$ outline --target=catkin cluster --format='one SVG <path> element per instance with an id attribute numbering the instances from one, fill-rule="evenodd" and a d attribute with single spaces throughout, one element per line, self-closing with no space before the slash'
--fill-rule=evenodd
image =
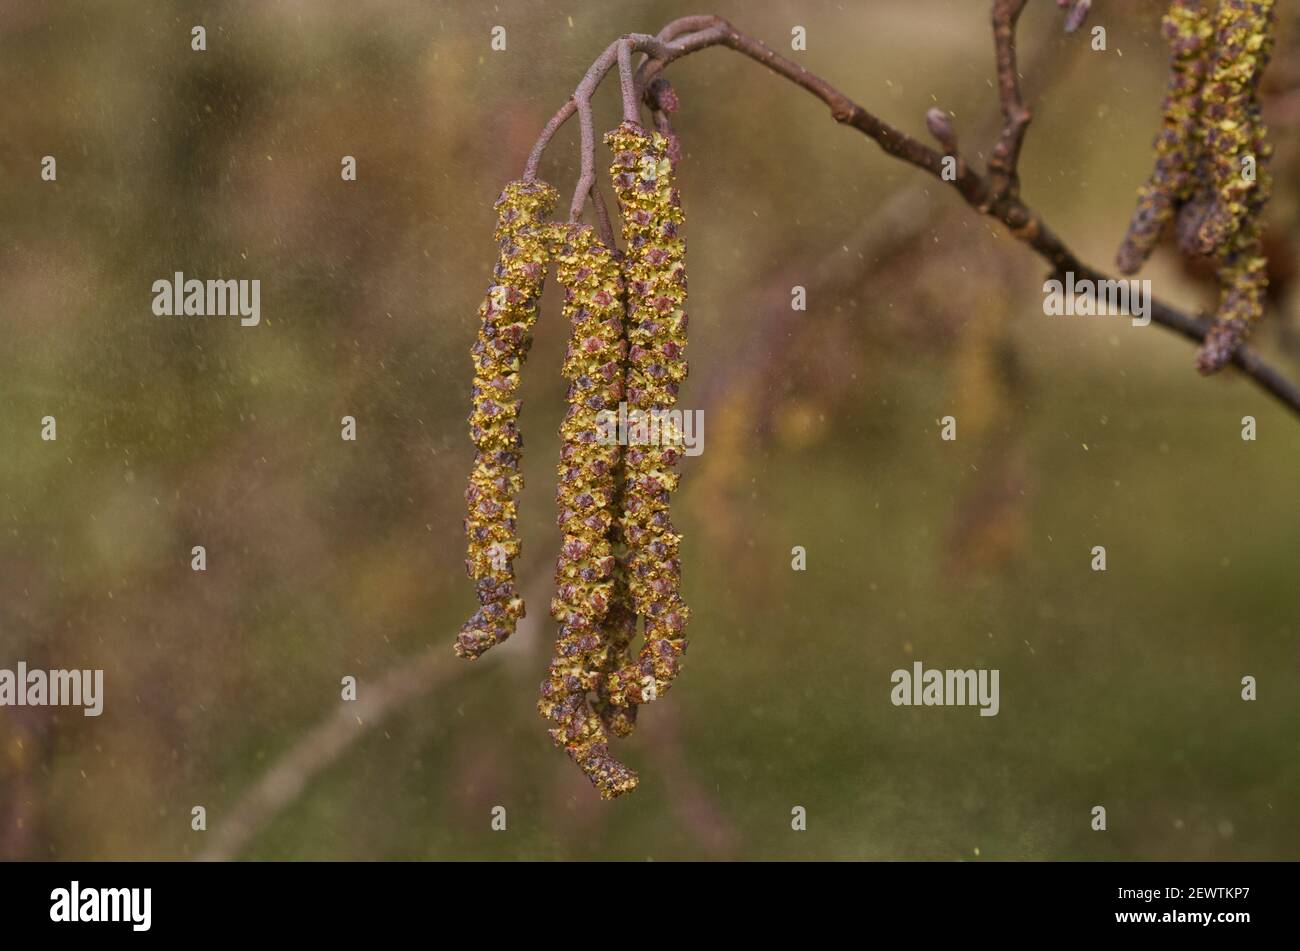
<path id="1" fill-rule="evenodd" d="M 518 426 L 520 372 L 530 347 L 550 249 L 550 228 L 546 220 L 558 200 L 555 190 L 541 182 L 518 181 L 507 185 L 496 203 L 500 251 L 486 299 L 478 310 L 482 325 L 471 351 L 474 369 L 470 431 L 477 452 L 465 495 L 468 509 L 465 525 L 468 542 L 467 572 L 475 581 L 480 607 L 461 629 L 454 649 L 459 656 L 473 660 L 494 645 L 509 638 L 526 606 L 515 588 L 513 562 L 521 550 L 517 534 L 517 499 L 524 481 L 521 473 L 522 439 Z"/>
<path id="2" fill-rule="evenodd" d="M 1262 216 L 1272 186 L 1267 166 L 1271 151 L 1259 109 L 1258 86 L 1271 50 L 1275 0 L 1173 0 L 1162 25 L 1171 47 L 1172 62 L 1153 174 L 1139 191 L 1137 208 L 1116 260 L 1122 271 L 1134 274 L 1150 254 L 1166 225 L 1172 218 L 1183 254 L 1213 257 L 1220 291 L 1215 323 L 1197 357 L 1197 368 L 1207 374 L 1223 367 L 1262 315 L 1267 284 L 1266 263 L 1262 251 Z"/>
<path id="3" fill-rule="evenodd" d="M 481 607 L 458 636 L 456 653 L 471 659 L 509 636 L 523 611 L 510 564 L 520 549 L 515 528 L 521 450 L 516 393 L 520 366 L 527 351 L 547 263 L 554 260 L 571 333 L 562 372 L 569 385 L 556 492 L 562 536 L 551 614 L 559 624 L 553 659 L 540 692 L 539 711 L 552 722 L 550 737 L 572 758 L 606 799 L 635 789 L 637 774 L 610 755 L 609 737 L 631 735 L 639 706 L 666 692 L 680 667 L 688 610 L 680 598 L 679 536 L 669 517 L 669 498 L 679 479 L 674 469 L 682 454 L 679 417 L 668 417 L 687 372 L 683 219 L 668 139 L 627 121 L 605 138 L 615 154 L 611 172 L 623 223 L 624 251 L 606 246 L 588 225 L 546 223 L 556 195 L 544 184 L 520 182 L 509 185 L 498 203 L 502 251 L 474 350 L 475 376 L 471 432 L 478 452 L 468 491 L 469 572 L 476 580 Z M 635 421 L 620 435 L 613 420 Z M 643 623 L 645 637 L 639 651 L 634 642 Z"/>

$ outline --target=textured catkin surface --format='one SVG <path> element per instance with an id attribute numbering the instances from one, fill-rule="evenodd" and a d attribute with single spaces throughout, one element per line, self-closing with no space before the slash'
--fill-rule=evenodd
<path id="1" fill-rule="evenodd" d="M 611 171 L 622 217 L 625 240 L 629 338 L 628 407 L 648 414 L 670 410 L 676 405 L 679 387 L 686 376 L 685 241 L 678 232 L 684 219 L 664 136 L 625 123 L 605 137 L 615 155 Z M 630 595 L 644 626 L 645 642 L 634 662 L 606 676 L 602 699 L 619 708 L 649 702 L 668 689 L 677 674 L 686 643 L 683 633 L 690 614 L 680 595 L 679 536 L 669 515 L 669 499 L 680 478 L 673 469 L 681 457 L 679 434 L 668 431 L 657 445 L 629 445 L 625 457 L 625 484 L 621 525 L 629 551 Z"/>
<path id="2" fill-rule="evenodd" d="M 1257 96 L 1260 77 L 1270 54 L 1274 0 L 1222 0 L 1214 21 L 1214 46 L 1203 99 L 1205 133 L 1204 143 L 1215 200 L 1198 231 L 1198 251 L 1208 254 L 1223 246 L 1240 228 L 1250 212 L 1251 198 L 1260 191 L 1261 181 L 1243 174 L 1243 158 L 1259 156 L 1261 132 Z"/>
<path id="3" fill-rule="evenodd" d="M 606 799 L 634 789 L 638 777 L 610 756 L 604 723 L 592 708 L 587 695 L 598 685 L 600 655 L 606 640 L 603 626 L 614 595 L 615 558 L 609 538 L 615 514 L 617 472 L 621 454 L 618 443 L 599 439 L 601 413 L 616 412 L 624 394 L 624 282 L 617 255 L 602 244 L 588 225 L 552 227 L 558 282 L 565 290 L 564 311 L 571 328 L 562 373 L 568 381 L 567 410 L 560 428 L 562 447 L 556 495 L 562 539 L 556 570 L 557 591 L 550 608 L 559 625 L 554 658 L 541 688 L 539 711 L 557 724 L 550 733 L 557 746 L 565 749 Z"/>
<path id="4" fill-rule="evenodd" d="M 1208 68 L 1207 51 L 1213 32 L 1212 20 L 1202 0 L 1174 0 L 1163 20 L 1163 33 L 1171 49 L 1170 74 L 1163 107 L 1162 124 L 1155 143 L 1156 159 L 1151 179 L 1139 189 L 1137 207 L 1117 257 L 1117 264 L 1124 273 L 1134 274 L 1148 258 L 1174 213 L 1190 196 L 1201 148 L 1199 126 L 1202 88 Z"/>
<path id="5" fill-rule="evenodd" d="M 545 220 L 556 204 L 557 194 L 545 183 L 519 181 L 507 185 L 497 202 L 500 254 L 486 298 L 479 310 L 482 325 L 471 352 L 474 366 L 473 402 L 469 423 L 476 454 L 465 496 L 468 510 L 465 526 L 468 541 L 467 572 L 475 580 L 480 609 L 462 626 L 454 649 L 459 656 L 472 660 L 511 635 L 526 606 L 516 590 L 513 563 L 521 551 L 517 530 L 517 498 L 524 485 L 520 469 L 523 445 L 518 425 L 520 375 L 531 344 L 550 248 L 550 232 Z"/>

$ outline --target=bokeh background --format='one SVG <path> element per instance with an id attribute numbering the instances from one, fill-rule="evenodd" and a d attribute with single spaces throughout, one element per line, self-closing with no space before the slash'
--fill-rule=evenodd
<path id="1" fill-rule="evenodd" d="M 615 36 L 714 11 L 782 50 L 802 24 L 809 50 L 794 55 L 870 109 L 919 136 L 931 105 L 950 109 L 968 157 L 980 160 L 997 124 L 987 6 L 983 0 L 621 2 L 142 2 L 4 0 L 0 23 L 0 666 L 104 667 L 105 711 L 0 708 L 0 858 L 537 859 L 1276 859 L 1300 857 L 1300 421 L 1240 377 L 1199 378 L 1186 340 L 1118 318 L 1045 318 L 1042 262 L 948 191 L 831 120 L 822 104 L 732 52 L 713 49 L 674 63 L 689 253 L 692 371 L 681 405 L 705 410 L 705 454 L 686 461 L 676 508 L 692 622 L 686 673 L 617 751 L 642 773 L 636 794 L 605 804 L 549 740 L 534 705 L 552 637 L 547 588 L 558 541 L 552 497 L 565 330 L 552 284 L 524 379 L 526 470 L 520 572 L 531 615 L 514 640 L 472 667 L 453 657 L 450 643 L 475 601 L 461 561 L 471 342 L 494 255 L 492 202 L 592 59 Z M 1107 27 L 1107 51 L 1063 33 L 1055 4 L 1036 0 L 1021 21 L 1021 64 L 1035 117 L 1022 164 L 1024 194 L 1088 262 L 1108 267 L 1149 164 L 1166 66 L 1157 3 L 1098 0 L 1089 24 Z M 1300 26 L 1290 10 L 1265 92 L 1278 151 L 1270 227 L 1273 309 L 1255 342 L 1292 377 L 1300 376 L 1300 303 L 1295 295 Z M 892 707 L 889 672 L 912 664 L 1001 669 L 1001 713 Z M 174 273 L 262 280 L 262 324 L 153 316 L 151 283 Z M 1213 286 L 1164 249 L 1145 270 L 1159 295 L 1190 309 L 1212 302 Z M 542 175 L 567 194 L 576 177 L 576 128 L 565 128 L 547 155 Z M 598 97 L 598 130 L 618 121 L 615 87 Z M 41 156 L 57 156 L 58 182 L 40 181 Z M 340 181 L 341 156 L 357 156 L 359 180 Z M 1107 547 L 1109 571 L 1090 571 L 1091 546 Z M 939 441 L 943 415 L 958 417 L 958 441 Z M 357 443 L 338 438 L 343 414 L 358 419 Z M 359 678 L 357 704 L 339 700 L 345 675 Z M 1239 699 L 1243 675 L 1259 678 L 1258 701 Z M 808 288 L 807 312 L 790 311 L 792 285 Z M 194 544 L 207 546 L 208 571 L 190 571 Z M 1090 830 L 1092 806 L 1108 808 L 1108 831 Z M 1259 440 L 1241 441 L 1242 416 L 1258 418 Z M 58 442 L 40 441 L 44 415 L 57 417 Z M 207 28 L 207 52 L 190 51 L 193 25 Z M 507 27 L 507 51 L 489 49 L 492 26 Z M 791 571 L 793 545 L 808 549 L 808 571 Z M 807 832 L 790 830 L 792 807 L 807 808 Z M 508 831 L 490 830 L 495 805 L 507 807 Z M 206 807 L 208 830 L 191 829 L 193 806 Z"/>

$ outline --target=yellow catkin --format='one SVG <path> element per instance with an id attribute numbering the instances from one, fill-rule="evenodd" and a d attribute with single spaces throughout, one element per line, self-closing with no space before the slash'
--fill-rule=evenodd
<path id="1" fill-rule="evenodd" d="M 621 669 L 632 661 L 635 650 L 633 644 L 638 630 L 638 618 L 630 587 L 631 570 L 629 550 L 624 540 L 620 523 L 616 517 L 611 528 L 610 539 L 615 562 L 610 603 L 604 626 L 604 643 L 593 668 L 601 675 L 596 682 L 597 697 L 593 700 L 593 707 L 608 730 L 616 736 L 626 738 L 635 730 L 638 708 L 634 706 L 618 706 L 611 702 L 607 676 Z M 621 463 L 616 475 L 617 491 L 614 510 L 621 512 L 624 506 L 625 469 Z"/>
<path id="2" fill-rule="evenodd" d="M 607 642 L 604 626 L 613 596 L 615 560 L 610 539 L 615 512 L 616 480 L 621 452 L 618 442 L 603 438 L 602 414 L 616 414 L 624 393 L 624 283 L 616 253 L 602 244 L 588 225 L 557 226 L 557 279 L 565 289 L 565 313 L 572 328 L 562 374 L 569 380 L 567 413 L 560 429 L 563 443 L 557 491 L 562 545 L 556 571 L 557 590 L 551 613 L 560 624 L 553 660 L 540 692 L 539 711 L 555 723 L 551 738 L 572 757 L 605 798 L 614 798 L 636 787 L 637 775 L 610 755 L 605 725 L 593 709 L 588 694 L 598 686 L 600 658 Z"/>
<path id="3" fill-rule="evenodd" d="M 521 473 L 522 439 L 518 428 L 520 372 L 529 349 L 549 253 L 549 227 L 545 221 L 558 199 L 555 190 L 541 182 L 516 181 L 506 186 L 497 202 L 500 253 L 486 298 L 479 310 L 482 325 L 471 353 L 474 367 L 473 402 L 469 423 L 476 454 L 466 493 L 468 514 L 464 524 L 468 541 L 467 572 L 475 581 L 480 608 L 461 628 L 455 646 L 457 655 L 472 660 L 494 645 L 507 639 L 524 613 L 524 602 L 515 589 L 513 562 L 521 550 L 517 534 L 517 499 L 524 481 Z"/>
<path id="4" fill-rule="evenodd" d="M 627 400 L 629 416 L 638 412 L 642 422 L 675 406 L 679 386 L 686 376 L 685 243 L 679 232 L 683 217 L 665 137 L 626 122 L 605 137 L 615 155 L 611 170 L 623 220 L 629 342 Z M 673 468 L 681 457 L 680 436 L 663 418 L 658 443 L 638 445 L 636 425 L 632 425 L 624 458 L 625 476 L 621 529 L 628 551 L 631 602 L 645 627 L 645 640 L 634 662 L 606 675 L 601 700 L 615 707 L 632 707 L 663 695 L 677 674 L 686 645 L 684 630 L 690 613 L 680 597 L 679 536 L 669 516 L 669 498 L 679 479 Z"/>

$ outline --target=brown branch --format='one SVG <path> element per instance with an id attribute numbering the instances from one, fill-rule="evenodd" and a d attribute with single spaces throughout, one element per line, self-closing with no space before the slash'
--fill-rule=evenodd
<path id="1" fill-rule="evenodd" d="M 526 163 L 524 180 L 535 180 L 540 161 L 546 148 L 556 132 L 576 110 L 581 126 L 581 169 L 570 210 L 570 221 L 578 221 L 595 180 L 594 153 L 594 134 L 591 115 L 591 98 L 597 87 L 617 61 L 624 80 L 624 118 L 639 124 L 638 104 L 639 92 L 632 78 L 631 53 L 644 52 L 654 59 L 667 63 L 688 52 L 717 41 L 715 37 L 686 37 L 702 45 L 665 43 L 658 37 L 645 34 L 626 34 L 610 44 L 587 71 L 570 98 L 546 124 Z M 722 27 L 713 27 L 714 33 L 721 34 Z"/>
<path id="2" fill-rule="evenodd" d="M 337 761 L 373 728 L 443 685 L 455 683 L 514 656 L 528 643 L 540 640 L 542 619 L 526 615 L 510 642 L 470 665 L 457 662 L 442 644 L 399 662 L 374 680 L 360 684 L 357 700 L 339 705 L 280 756 L 269 769 L 226 810 L 219 812 L 205 849 L 197 857 L 199 861 L 224 861 L 239 858 L 258 833 L 294 801 L 324 770 Z M 523 588 L 527 602 L 544 602 L 553 584 L 550 565 L 538 558 L 525 575 L 529 579 Z"/>
<path id="3" fill-rule="evenodd" d="M 535 180 L 542 156 L 556 133 L 576 111 L 577 105 L 574 97 L 570 97 L 545 125 L 527 160 L 524 176 L 525 180 Z M 719 25 L 718 18 L 711 16 L 694 16 L 679 19 L 668 24 L 656 37 L 658 41 L 665 43 L 687 34 Z M 644 90 L 653 74 L 643 76 L 648 64 L 656 64 L 655 73 L 668 61 L 665 57 L 656 58 L 647 54 L 646 61 L 636 74 L 634 89 Z M 602 58 L 610 52 L 608 48 L 590 69 L 589 74 L 600 66 Z M 611 48 L 616 48 L 616 44 L 611 44 Z"/>
<path id="4" fill-rule="evenodd" d="M 1016 60 L 1016 26 L 1027 0 L 993 0 L 992 16 L 996 69 L 1000 102 L 1002 107 L 1003 127 L 1000 136 L 991 153 L 989 163 L 990 195 L 994 201 L 1019 195 L 1018 167 L 1019 157 L 1031 116 L 1022 99 Z"/>
<path id="5" fill-rule="evenodd" d="M 1002 222 L 1016 238 L 1049 262 L 1055 275 L 1073 271 L 1080 279 L 1109 280 L 1106 275 L 1082 263 L 1034 210 L 1021 200 L 1015 173 L 1029 115 L 1021 100 L 1014 53 L 1014 27 L 1026 0 L 994 0 L 995 39 L 1004 122 L 987 178 L 959 160 L 957 177 L 950 183 L 973 208 Z M 638 70 L 637 83 L 643 93 L 653 78 L 671 61 L 696 50 L 722 45 L 747 56 L 817 97 L 829 107 L 834 120 L 863 132 L 889 154 L 942 179 L 942 155 L 867 111 L 825 80 L 741 32 L 720 18 L 690 18 L 690 32 L 673 41 L 660 43 L 661 51 L 647 50 L 650 57 Z M 1280 374 L 1254 352 L 1241 347 L 1232 361 L 1256 384 L 1300 416 L 1300 387 Z M 1152 300 L 1152 321 L 1198 343 L 1203 342 L 1210 322 L 1186 314 L 1161 301 Z"/>
<path id="6" fill-rule="evenodd" d="M 571 97 L 560 108 L 545 125 L 526 163 L 524 177 L 527 182 L 535 180 L 542 155 L 557 131 L 576 112 L 576 103 Z"/>
<path id="7" fill-rule="evenodd" d="M 357 701 L 341 704 L 336 711 L 297 741 L 216 823 L 205 849 L 198 855 L 198 861 L 226 861 L 238 858 L 256 834 L 275 816 L 292 803 L 321 771 L 340 757 L 362 735 L 408 703 L 428 693 L 435 685 L 458 677 L 467 667 L 452 660 L 450 652 L 440 645 L 392 669 L 373 685 L 362 685 Z M 483 661 L 472 665 L 475 671 L 483 669 Z M 493 654 L 486 660 L 490 663 L 499 655 Z"/>

